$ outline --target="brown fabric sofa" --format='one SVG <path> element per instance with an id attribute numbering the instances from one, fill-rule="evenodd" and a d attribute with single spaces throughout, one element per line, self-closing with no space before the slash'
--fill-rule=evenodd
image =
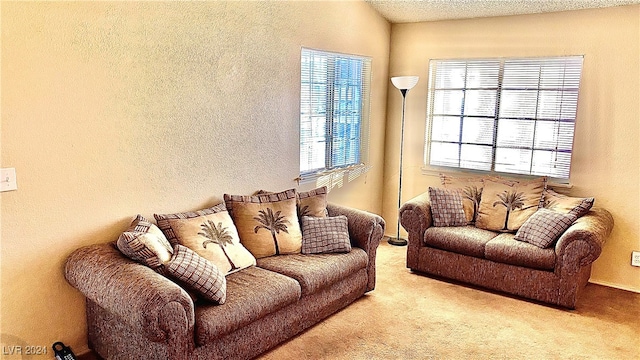
<path id="1" fill-rule="evenodd" d="M 106 359 L 250 359 L 301 332 L 354 301 L 375 288 L 375 260 L 377 247 L 384 233 L 385 222 L 380 216 L 330 203 L 327 208 L 330 216 L 347 215 L 352 248 L 350 253 L 310 255 L 282 255 L 258 259 L 258 265 L 227 275 L 227 299 L 223 305 L 194 302 L 180 286 L 149 268 L 132 261 L 121 254 L 113 243 L 88 246 L 77 250 L 69 256 L 65 269 L 66 279 L 86 296 L 89 347 Z"/>
<path id="2" fill-rule="evenodd" d="M 403 227 L 408 231 L 407 266 L 412 271 L 434 275 L 472 284 L 539 301 L 574 309 L 580 292 L 590 278 L 591 264 L 599 257 L 603 244 L 613 228 L 613 218 L 609 212 L 601 208 L 594 207 L 586 215 L 581 217 L 567 230 L 560 237 L 554 247 L 543 249 L 527 243 L 514 240 L 514 234 L 498 233 L 469 226 L 457 227 L 433 227 L 431 209 L 428 193 L 424 193 L 406 202 L 400 209 L 400 220 Z"/>

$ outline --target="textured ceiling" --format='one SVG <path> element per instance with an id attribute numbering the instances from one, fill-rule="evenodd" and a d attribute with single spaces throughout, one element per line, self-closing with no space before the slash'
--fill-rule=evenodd
<path id="1" fill-rule="evenodd" d="M 402 23 L 485 17 L 541 13 L 604 7 L 638 4 L 640 0 L 365 0 L 384 17 L 392 23 Z"/>

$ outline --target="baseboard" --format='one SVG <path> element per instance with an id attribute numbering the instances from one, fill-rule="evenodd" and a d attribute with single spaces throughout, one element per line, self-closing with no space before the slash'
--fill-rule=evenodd
<path id="1" fill-rule="evenodd" d="M 589 283 L 595 284 L 609 287 L 627 291 L 635 293 L 640 293 L 640 289 L 634 289 L 618 284 L 597 280 L 591 280 L 590 278 Z"/>

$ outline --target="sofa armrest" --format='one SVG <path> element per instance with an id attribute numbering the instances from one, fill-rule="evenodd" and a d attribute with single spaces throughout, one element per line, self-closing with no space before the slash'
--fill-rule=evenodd
<path id="1" fill-rule="evenodd" d="M 425 192 L 405 202 L 400 209 L 400 216 L 399 216 L 401 224 L 409 234 L 409 241 L 415 243 L 420 244 L 422 239 L 424 238 L 424 233 L 428 228 L 432 226 L 432 218 L 431 209 L 428 192 Z"/>
<path id="2" fill-rule="evenodd" d="M 377 248 L 384 235 L 385 227 L 385 222 L 383 218 L 370 212 L 330 203 L 327 206 L 329 216 L 345 215 L 348 219 L 349 234 L 351 239 L 352 245 L 363 249 L 368 255 L 369 260 L 367 265 L 368 279 L 367 291 L 372 291 L 375 287 L 375 263 Z"/>
<path id="3" fill-rule="evenodd" d="M 195 322 L 193 302 L 189 296 L 180 286 L 149 268 L 132 261 L 122 255 L 113 244 L 97 244 L 77 249 L 68 257 L 65 267 L 65 277 L 69 283 L 98 305 L 118 317 L 134 329 L 144 334 L 153 341 L 170 343 L 175 342 L 176 338 L 191 339 Z M 181 329 L 175 324 L 186 324 L 187 329 Z"/>
<path id="4" fill-rule="evenodd" d="M 612 230 L 614 223 L 612 215 L 605 209 L 594 207 L 585 215 L 576 220 L 561 236 L 557 242 L 555 247 L 556 257 L 558 262 L 557 271 L 568 271 L 572 274 L 578 271 L 580 267 L 587 266 L 597 259 L 600 255 L 604 244 Z"/>

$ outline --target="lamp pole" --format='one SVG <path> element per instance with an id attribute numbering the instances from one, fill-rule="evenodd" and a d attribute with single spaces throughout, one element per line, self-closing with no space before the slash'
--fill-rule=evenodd
<path id="1" fill-rule="evenodd" d="M 398 202 L 397 208 L 398 210 L 398 216 L 396 238 L 388 237 L 388 243 L 392 245 L 401 246 L 407 245 L 407 240 L 400 237 L 400 215 L 399 211 L 402 204 L 401 198 L 402 192 L 402 179 L 403 165 L 404 131 L 405 118 L 406 96 L 407 92 L 417 84 L 419 77 L 415 76 L 402 76 L 398 77 L 392 77 L 391 80 L 394 86 L 400 90 L 402 97 L 402 108 L 401 131 L 400 156 L 399 169 L 399 179 Z"/>

